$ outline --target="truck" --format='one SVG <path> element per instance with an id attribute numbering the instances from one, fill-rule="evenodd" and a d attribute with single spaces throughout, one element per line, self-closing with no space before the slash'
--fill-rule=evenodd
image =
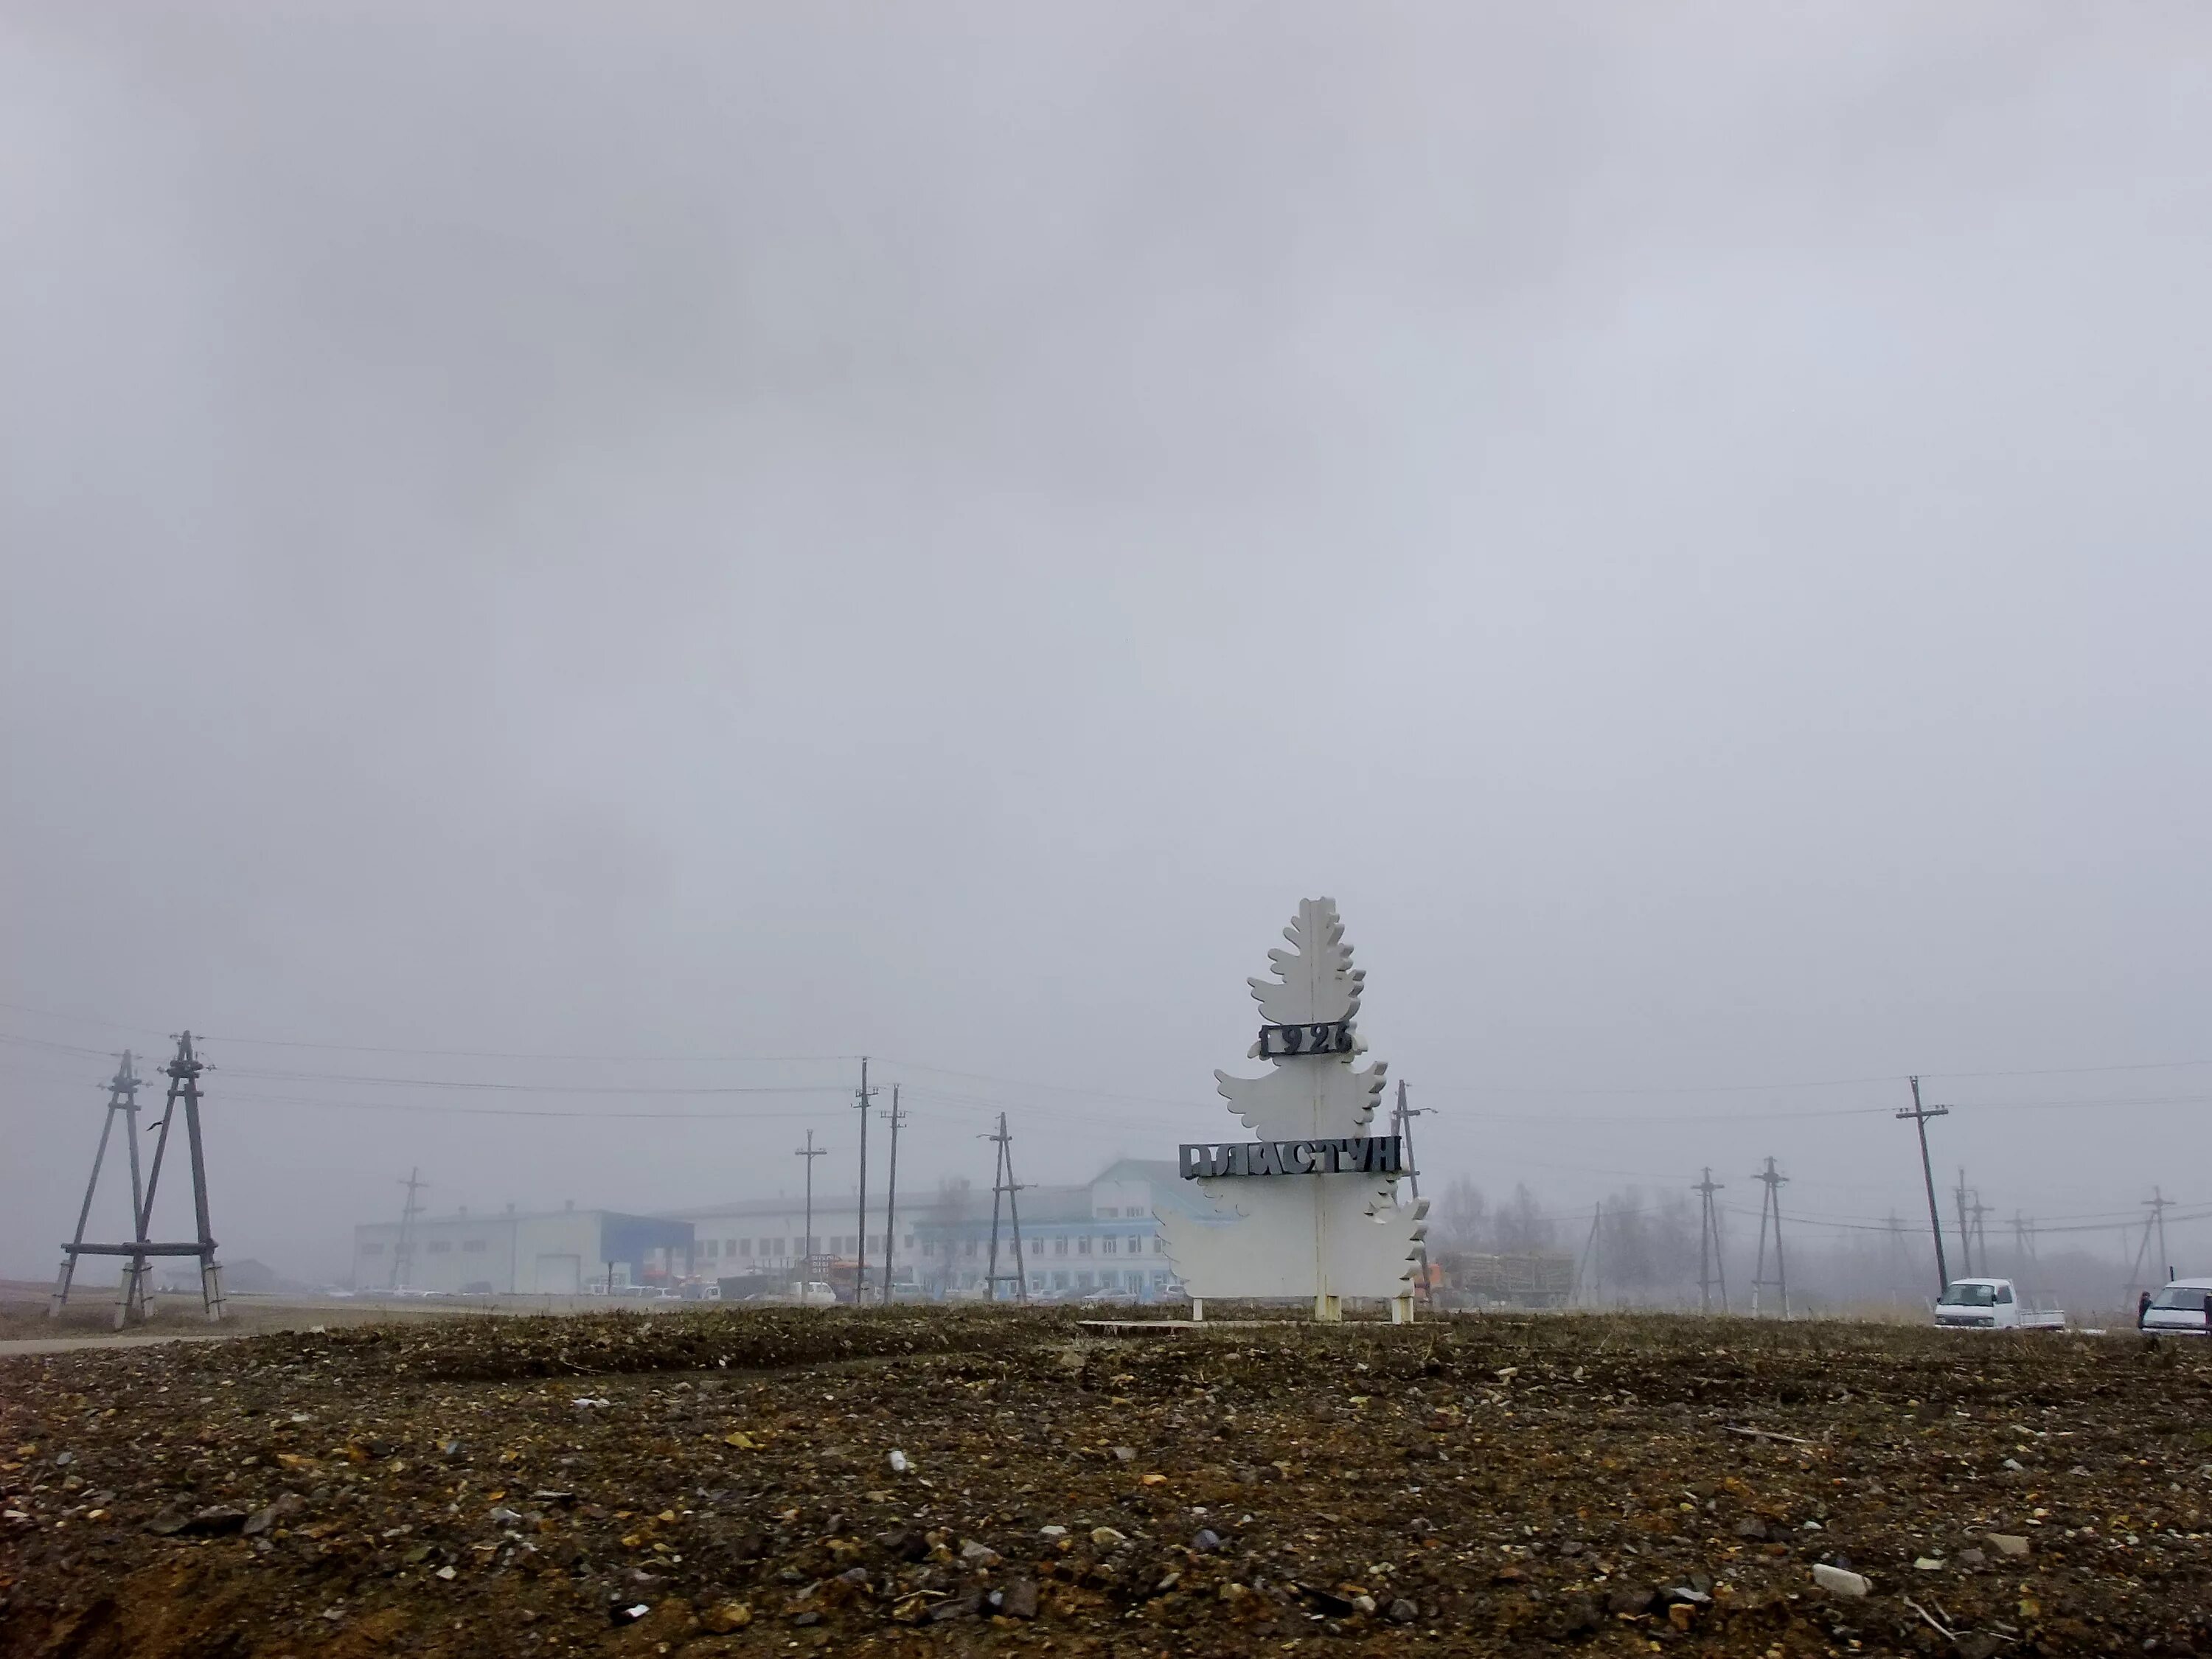
<path id="1" fill-rule="evenodd" d="M 1935 1323 L 1938 1328 L 1961 1329 L 2063 1329 L 2067 1324 L 2064 1313 L 2057 1309 L 2036 1309 L 2015 1291 L 2014 1282 L 2005 1278 L 1965 1278 L 1948 1282 L 1935 1304 Z"/>

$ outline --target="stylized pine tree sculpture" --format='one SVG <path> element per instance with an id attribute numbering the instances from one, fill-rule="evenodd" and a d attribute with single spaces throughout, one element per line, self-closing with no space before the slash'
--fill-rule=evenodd
<path id="1" fill-rule="evenodd" d="M 1354 967 L 1333 899 L 1304 900 L 1284 934 L 1291 949 L 1270 951 L 1275 978 L 1249 981 L 1266 1022 L 1250 1055 L 1274 1062 L 1271 1073 L 1249 1079 L 1216 1072 L 1219 1092 L 1257 1141 L 1246 1146 L 1186 1148 L 1185 1165 L 1212 1205 L 1212 1214 L 1164 1214 L 1160 1218 L 1170 1261 L 1201 1315 L 1205 1297 L 1312 1298 L 1316 1319 L 1336 1319 L 1341 1296 L 1391 1299 L 1395 1318 L 1411 1319 L 1413 1277 L 1426 1202 L 1401 1208 L 1395 1200 L 1401 1170 L 1396 1141 L 1372 1137 L 1370 1127 L 1386 1072 L 1382 1063 L 1356 1069 L 1354 1057 L 1365 1048 L 1352 1030 L 1365 975 Z"/>

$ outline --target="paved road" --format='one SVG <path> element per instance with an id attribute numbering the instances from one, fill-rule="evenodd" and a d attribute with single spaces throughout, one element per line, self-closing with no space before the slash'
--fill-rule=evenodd
<path id="1" fill-rule="evenodd" d="M 253 1333 L 236 1329 L 224 1333 L 90 1334 L 54 1338 L 0 1340 L 0 1358 L 56 1353 L 83 1349 L 140 1347 L 177 1342 L 206 1342 L 234 1340 Z"/>

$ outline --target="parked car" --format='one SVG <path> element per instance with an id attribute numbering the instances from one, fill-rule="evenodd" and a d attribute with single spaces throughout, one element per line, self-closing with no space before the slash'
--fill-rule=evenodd
<path id="1" fill-rule="evenodd" d="M 2212 1316 L 2208 1316 L 2208 1302 L 2212 1302 L 2212 1278 L 2191 1278 L 2173 1279 L 2139 1309 L 2138 1328 L 2147 1334 L 2205 1336 L 2212 1328 Z"/>
<path id="2" fill-rule="evenodd" d="M 2056 1309 L 2035 1309 L 2016 1293 L 2013 1281 L 2007 1279 L 1972 1278 L 1951 1281 L 1936 1301 L 1935 1324 L 1943 1328 L 2063 1328 L 2067 1322 L 2063 1312 Z"/>

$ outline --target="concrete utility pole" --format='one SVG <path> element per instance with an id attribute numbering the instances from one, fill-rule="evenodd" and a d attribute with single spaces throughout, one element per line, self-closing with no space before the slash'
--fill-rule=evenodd
<path id="1" fill-rule="evenodd" d="M 126 1050 L 120 1055 L 118 1073 L 107 1085 L 109 1098 L 91 1172 L 72 1241 L 64 1249 L 64 1259 L 48 1309 L 49 1317 L 58 1317 L 67 1301 L 105 1155 L 118 1113 L 124 1115 L 131 1175 L 134 1243 L 143 1243 L 145 1236 L 141 1220 L 143 1204 L 135 1097 L 141 1082 L 135 1074 L 132 1052 Z M 137 1307 L 132 1309 L 131 1291 L 134 1282 L 131 1268 L 125 1267 L 124 1294 L 118 1298 L 117 1322 L 119 1328 L 128 1311 L 143 1312 L 142 1292 Z"/>
<path id="2" fill-rule="evenodd" d="M 2155 1226 L 2159 1249 L 2159 1256 L 2168 1281 L 2173 1277 L 2173 1266 L 2168 1253 L 2163 1218 L 2165 1211 L 2174 1201 L 2163 1200 L 2161 1187 L 2154 1186 L 2153 1200 L 2144 1201 Z"/>
<path id="3" fill-rule="evenodd" d="M 1965 1171 L 1962 1165 L 1959 1170 L 1958 1182 L 1954 1193 L 1962 1265 L 1961 1276 L 1966 1278 L 1974 1277 L 1974 1255 L 1968 1212 L 1969 1209 Z"/>
<path id="4" fill-rule="evenodd" d="M 413 1225 L 419 1211 L 416 1202 L 416 1191 L 430 1184 L 419 1179 L 419 1165 L 410 1168 L 410 1175 L 402 1183 L 407 1191 L 388 1288 L 397 1290 L 404 1288 L 408 1267 L 411 1265 L 413 1247 L 412 1236 Z"/>
<path id="5" fill-rule="evenodd" d="M 1414 1155 L 1411 1119 L 1435 1109 L 1413 1109 L 1408 1103 L 1407 1081 L 1401 1078 L 1396 1085 L 1395 1132 L 1402 1137 L 1404 1162 L 1413 1199 L 1419 1201 L 1418 1164 Z M 1425 1297 L 1430 1297 L 1430 1262 L 1425 1235 L 1418 1245 L 1418 1293 Z"/>
<path id="6" fill-rule="evenodd" d="M 1926 1135 L 1926 1124 L 1929 1119 L 1948 1115 L 1951 1108 L 1946 1105 L 1923 1105 L 1920 1096 L 1919 1078 L 1916 1075 L 1909 1079 L 1914 1103 L 1911 1110 L 1899 1110 L 1896 1115 L 1899 1120 L 1914 1120 L 1917 1130 L 1939 1281 L 1939 1294 L 1949 1283 L 1940 1218 Z"/>
<path id="7" fill-rule="evenodd" d="M 2016 1210 L 2013 1224 L 2020 1274 L 2023 1279 L 2027 1279 L 2032 1272 L 2039 1276 L 2039 1263 L 2036 1257 L 2033 1239 L 2034 1224 Z"/>
<path id="8" fill-rule="evenodd" d="M 806 1133 L 805 1145 L 793 1153 L 805 1160 L 805 1236 L 800 1242 L 801 1248 L 797 1254 L 801 1264 L 800 1284 L 806 1283 L 813 1267 L 815 1254 L 811 1223 L 812 1212 L 811 1199 L 813 1159 L 827 1155 L 827 1149 L 814 1146 L 814 1131 L 810 1128 Z"/>
<path id="9" fill-rule="evenodd" d="M 210 1216 L 204 1146 L 199 1123 L 199 1077 L 208 1068 L 194 1052 L 192 1035 L 188 1030 L 178 1035 L 178 1053 L 163 1070 L 171 1080 L 131 1242 L 123 1245 L 76 1244 L 66 1248 L 74 1255 L 102 1255 L 128 1257 L 131 1265 L 118 1303 L 118 1324 L 131 1307 L 143 1307 L 143 1284 L 150 1257 L 193 1255 L 200 1261 L 204 1310 L 210 1322 L 222 1321 L 225 1308 Z M 197 1238 L 190 1242 L 160 1243 L 149 1240 L 148 1231 L 170 1130 L 180 1106 L 183 1110 L 193 1185 Z"/>
<path id="10" fill-rule="evenodd" d="M 1724 1188 L 1724 1184 L 1712 1182 L 1709 1165 L 1704 1170 L 1702 1181 L 1692 1188 L 1702 1195 L 1699 1284 L 1702 1311 L 1711 1312 L 1716 1269 L 1723 1312 L 1728 1312 L 1724 1262 L 1721 1258 L 1714 1194 Z"/>
<path id="11" fill-rule="evenodd" d="M 1972 1201 L 1968 1206 L 1969 1223 L 1968 1232 L 1972 1243 L 1973 1259 L 1979 1263 L 1983 1274 L 1988 1275 L 1990 1259 L 1986 1237 L 1985 1217 L 1991 1208 L 1983 1201 L 1979 1190 L 1973 1190 Z"/>
<path id="12" fill-rule="evenodd" d="M 860 1081 L 854 1103 L 860 1115 L 859 1200 L 859 1233 L 856 1243 L 856 1273 L 854 1305 L 859 1307 L 865 1299 L 866 1260 L 867 1239 L 866 1210 L 867 1167 L 867 1127 L 872 1090 L 868 1085 L 868 1059 L 864 1056 L 861 1060 Z"/>
<path id="13" fill-rule="evenodd" d="M 1790 1179 L 1778 1173 L 1774 1158 L 1767 1157 L 1765 1170 L 1753 1176 L 1766 1188 L 1762 1201 L 1758 1261 L 1753 1283 L 1753 1314 L 1759 1312 L 1759 1291 L 1763 1286 L 1771 1285 L 1777 1290 L 1783 1317 L 1788 1318 L 1789 1309 L 1778 1188 Z M 1775 1256 L 1775 1276 L 1771 1280 L 1765 1277 L 1765 1246 L 1770 1219 L 1772 1226 Z"/>
<path id="14" fill-rule="evenodd" d="M 1577 1262 L 1578 1291 L 1582 1289 L 1583 1267 L 1587 1262 L 1589 1269 L 1587 1288 L 1582 1294 L 1588 1297 L 1584 1305 L 1597 1306 L 1601 1295 L 1601 1247 L 1602 1202 L 1594 1206 L 1593 1220 L 1583 1257 Z"/>
<path id="15" fill-rule="evenodd" d="M 1000 1112 L 997 1133 L 983 1137 L 997 1144 L 997 1156 L 994 1166 L 994 1211 L 988 1267 L 987 1270 L 987 1299 L 994 1302 L 998 1299 L 998 1286 L 1004 1278 L 1012 1278 L 1018 1285 L 1018 1299 L 1025 1305 L 1029 1298 L 1023 1247 L 1018 1222 L 1018 1194 L 1020 1188 L 1014 1177 L 1011 1153 L 1012 1137 L 1007 1127 L 1006 1114 Z M 998 1273 L 1000 1196 L 1003 1194 L 1006 1200 L 1012 1223 L 1015 1272 L 1011 1275 Z"/>
<path id="16" fill-rule="evenodd" d="M 891 1304 L 896 1232 L 896 1164 L 899 1131 L 905 1119 L 900 1106 L 900 1086 L 895 1084 L 890 1110 L 887 1115 L 891 1133 L 888 1189 L 883 1296 L 883 1305 Z"/>

